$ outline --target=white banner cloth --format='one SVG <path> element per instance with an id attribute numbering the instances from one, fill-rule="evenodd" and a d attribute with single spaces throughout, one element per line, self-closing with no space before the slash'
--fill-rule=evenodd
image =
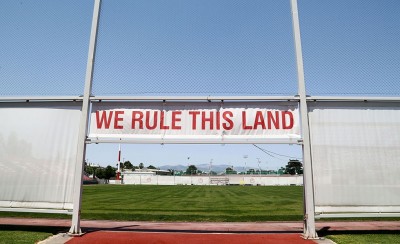
<path id="1" fill-rule="evenodd" d="M 400 154 L 400 108 L 398 103 L 374 103 L 316 102 L 310 104 L 309 109 L 310 130 L 312 151 L 314 184 L 315 190 L 315 203 L 317 212 L 366 212 L 370 211 L 381 212 L 392 212 L 400 209 L 400 166 L 399 162 Z"/>
<path id="2" fill-rule="evenodd" d="M 198 143 L 202 140 L 212 140 L 229 143 L 229 140 L 236 140 L 245 142 L 253 139 L 258 140 L 291 140 L 296 141 L 300 138 L 298 109 L 297 103 L 281 102 L 238 103 L 192 102 L 188 103 L 178 102 L 174 103 L 146 102 L 101 102 L 92 104 L 92 109 L 89 138 L 138 139 L 152 139 L 161 141 L 170 140 L 186 140 L 186 142 Z"/>
<path id="3" fill-rule="evenodd" d="M 73 177 L 76 163 L 77 143 L 79 124 L 81 113 L 81 103 L 6 103 L 0 104 L 0 208 L 29 208 L 52 209 L 72 209 Z"/>

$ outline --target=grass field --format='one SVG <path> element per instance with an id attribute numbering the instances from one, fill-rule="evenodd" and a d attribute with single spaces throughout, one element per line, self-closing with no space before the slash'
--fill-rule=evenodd
<path id="1" fill-rule="evenodd" d="M 44 240 L 49 237 L 60 232 L 65 231 L 63 228 L 55 227 L 30 226 L 0 226 L 0 244 L 17 244 L 36 243 L 39 241 Z"/>
<path id="2" fill-rule="evenodd" d="M 91 185 L 84 186 L 82 202 L 82 219 L 128 220 L 157 221 L 257 221 L 302 220 L 302 187 L 295 186 L 279 187 L 224 186 L 148 186 L 118 185 Z M 55 229 L 28 227 L 18 227 L 0 226 L 0 243 L 34 243 L 38 240 L 42 240 L 55 233 Z M 0 212 L 0 217 L 23 217 L 70 218 L 70 216 L 64 215 L 25 213 Z"/>
<path id="3" fill-rule="evenodd" d="M 326 238 L 331 240 L 338 244 L 382 244 L 386 243 L 389 244 L 400 243 L 400 234 L 399 232 L 391 231 L 393 232 L 388 232 L 384 233 L 380 232 L 371 234 L 372 233 L 366 233 L 360 234 L 362 233 L 354 234 L 355 233 L 349 234 L 343 234 L 327 235 Z"/>
<path id="4" fill-rule="evenodd" d="M 295 220 L 300 221 L 302 217 L 302 187 L 296 186 L 279 186 L 263 187 L 241 186 L 152 186 L 142 185 L 138 186 L 130 185 L 98 185 L 84 187 L 82 210 L 82 218 L 87 219 L 139 220 L 156 221 L 226 221 L 230 222 L 237 221 L 260 221 Z"/>
<path id="5" fill-rule="evenodd" d="M 138 186 L 130 185 L 91 185 L 84 186 L 82 202 L 82 219 L 156 221 L 221 221 L 226 222 L 285 221 L 302 221 L 302 186 L 270 186 L 266 187 L 242 186 L 149 186 L 142 185 Z M 34 243 L 60 231 L 68 231 L 55 228 L 39 227 L 0 226 L 0 243 Z M 398 232 L 354 233 L 319 233 L 338 243 L 400 243 L 400 236 Z M 70 218 L 72 216 L 64 215 L 23 213 L 16 213 L 0 212 L 0 217 L 12 216 L 23 217 Z"/>

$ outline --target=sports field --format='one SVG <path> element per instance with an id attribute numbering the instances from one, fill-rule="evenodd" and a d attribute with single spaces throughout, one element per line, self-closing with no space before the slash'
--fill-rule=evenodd
<path id="1" fill-rule="evenodd" d="M 83 188 L 82 219 L 161 221 L 223 221 L 227 222 L 234 221 L 302 221 L 302 186 L 195 186 L 113 185 L 90 185 Z M 15 226 L 0 226 L 0 243 L 33 243 L 59 231 L 67 231 L 56 228 L 46 228 Z M 339 243 L 399 243 L 400 235 L 396 232 L 378 232 L 374 233 L 363 232 L 359 233 L 336 233 L 327 237 L 332 239 Z M 67 215 L 21 213 L 14 213 L 0 212 L 0 216 L 71 218 Z"/>
<path id="2" fill-rule="evenodd" d="M 247 221 L 285 221 L 289 220 L 298 221 L 302 220 L 302 186 L 270 186 L 266 187 L 244 186 L 185 186 L 123 185 L 93 185 L 84 187 L 82 207 L 82 219 L 138 220 L 157 221 L 220 221 L 224 222 Z"/>

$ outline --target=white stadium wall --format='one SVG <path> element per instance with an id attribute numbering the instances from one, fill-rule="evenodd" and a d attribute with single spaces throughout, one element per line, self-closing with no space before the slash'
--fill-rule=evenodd
<path id="1" fill-rule="evenodd" d="M 122 172 L 123 180 L 123 184 L 132 185 L 257 185 L 262 186 L 285 185 L 303 185 L 303 179 L 302 175 L 290 176 L 271 176 L 245 175 L 247 176 L 239 175 L 213 176 L 174 176 L 156 175 L 136 174 L 138 173 Z"/>

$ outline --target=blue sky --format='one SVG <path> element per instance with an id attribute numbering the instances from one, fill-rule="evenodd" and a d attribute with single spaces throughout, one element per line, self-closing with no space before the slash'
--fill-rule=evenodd
<path id="1" fill-rule="evenodd" d="M 246 166 L 249 168 L 258 168 L 258 158 L 260 161 L 260 167 L 263 169 L 275 170 L 283 166 L 288 162 L 289 158 L 276 155 L 272 157 L 250 144 L 226 144 L 222 145 L 218 144 L 191 144 L 187 145 L 169 144 L 162 145 L 156 144 L 149 144 L 145 145 L 137 144 L 121 144 L 121 159 L 130 160 L 135 166 L 142 162 L 146 166 L 151 165 L 156 166 L 171 165 L 204 164 L 209 164 L 212 159 L 212 165 L 221 165 Z M 114 166 L 118 159 L 118 144 L 90 144 L 87 148 L 87 158 L 89 162 L 105 165 L 115 162 Z M 297 145 L 256 145 L 262 148 L 282 155 L 301 158 L 301 147 Z"/>
<path id="2" fill-rule="evenodd" d="M 113 1 L 107 0 L 102 3 L 93 92 L 97 94 L 134 94 L 141 95 L 145 94 L 196 95 L 225 94 L 231 95 L 292 94 L 296 93 L 296 72 L 291 30 L 290 6 L 288 1 L 266 1 L 262 0 L 246 1 L 229 0 L 211 1 L 186 1 L 180 0 L 162 1 L 156 0 L 124 1 Z"/>
<path id="3" fill-rule="evenodd" d="M 93 95 L 296 95 L 297 85 L 290 10 L 290 1 L 242 0 L 103 0 L 93 84 Z M 347 1 L 311 0 L 298 0 L 307 90 L 309 95 L 348 95 L 399 96 L 400 60 L 400 0 L 353 0 Z M 50 0 L 30 1 L 0 0 L 0 73 L 0 96 L 48 95 L 82 95 L 93 5 L 93 0 Z M 214 163 L 244 165 L 243 155 L 248 155 L 248 161 L 256 163 L 258 158 L 275 166 L 286 164 L 281 160 L 271 158 L 251 145 L 123 145 L 124 157 L 136 163 L 140 162 L 152 164 L 187 164 L 187 156 L 194 163 L 208 163 L 212 158 Z M 111 164 L 116 160 L 117 145 L 88 145 L 87 158 L 102 165 Z M 301 155 L 300 146 L 274 145 L 263 145 L 268 150 L 297 157 Z"/>
<path id="4" fill-rule="evenodd" d="M 92 1 L 82 1 L 78 0 L 66 1 L 53 1 L 49 0 L 31 1 L 24 1 L 6 0 L 0 2 L 0 30 L 2 34 L 0 41 L 0 78 L 1 88 L 0 95 L 4 96 L 45 95 L 79 95 L 83 93 L 84 81 L 93 5 Z"/>

